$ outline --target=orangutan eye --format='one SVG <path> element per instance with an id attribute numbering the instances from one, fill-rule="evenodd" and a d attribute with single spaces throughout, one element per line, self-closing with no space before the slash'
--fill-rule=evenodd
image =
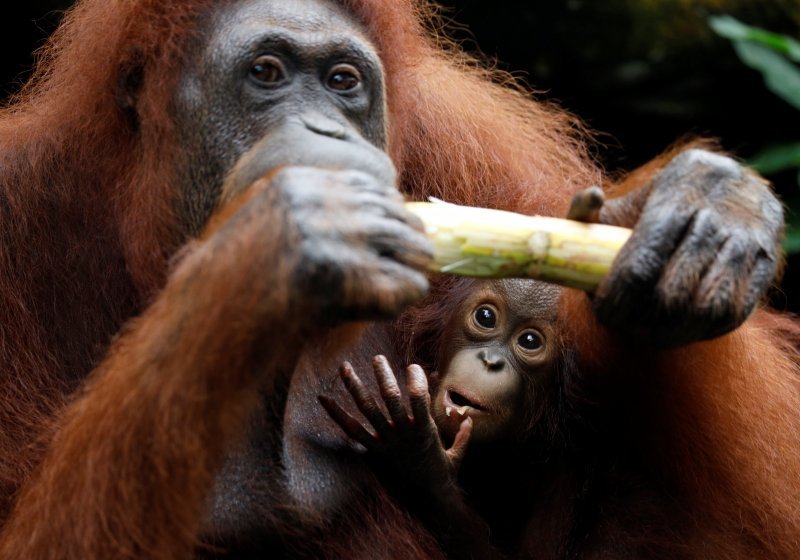
<path id="1" fill-rule="evenodd" d="M 495 327 L 497 323 L 497 317 L 495 311 L 491 307 L 485 306 L 479 306 L 474 313 L 474 321 L 480 326 L 487 329 L 491 329 Z"/>
<path id="2" fill-rule="evenodd" d="M 534 331 L 525 331 L 518 337 L 517 344 L 526 351 L 534 351 L 539 349 L 544 345 L 543 340 L 540 334 Z"/>
<path id="3" fill-rule="evenodd" d="M 285 68 L 279 59 L 270 55 L 266 55 L 256 58 L 253 62 L 250 69 L 250 75 L 259 82 L 266 84 L 275 84 L 283 80 L 286 76 Z"/>
<path id="4" fill-rule="evenodd" d="M 361 83 L 362 79 L 360 73 L 353 66 L 346 64 L 338 64 L 331 69 L 327 79 L 327 86 L 331 89 L 338 92 L 347 92 L 356 89 Z"/>

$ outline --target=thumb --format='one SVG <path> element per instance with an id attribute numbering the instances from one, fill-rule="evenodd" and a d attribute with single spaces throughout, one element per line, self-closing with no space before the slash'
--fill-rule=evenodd
<path id="1" fill-rule="evenodd" d="M 599 221 L 599 213 L 605 201 L 604 193 L 600 187 L 596 186 L 592 186 L 575 194 L 571 202 L 571 206 L 566 217 L 569 219 L 589 223 L 595 223 Z"/>
<path id="2" fill-rule="evenodd" d="M 453 445 L 446 451 L 446 455 L 451 462 L 455 470 L 457 471 L 465 455 L 467 449 L 473 426 L 473 419 L 467 416 L 461 423 L 458 431 L 454 439 Z"/>

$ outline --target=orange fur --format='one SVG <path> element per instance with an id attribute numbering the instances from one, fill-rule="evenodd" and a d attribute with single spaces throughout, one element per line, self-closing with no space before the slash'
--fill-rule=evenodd
<path id="1" fill-rule="evenodd" d="M 84 558 L 185 558 L 191 553 L 219 458 L 239 433 L 260 389 L 250 373 L 256 364 L 282 371 L 300 349 L 299 337 L 281 326 L 254 324 L 240 330 L 285 341 L 256 356 L 241 353 L 248 340 L 214 337 L 221 325 L 242 324 L 254 307 L 287 303 L 279 281 L 265 304 L 247 289 L 259 263 L 231 262 L 227 278 L 204 278 L 209 316 L 192 316 L 198 305 L 173 286 L 190 286 L 197 255 L 180 232 L 175 215 L 174 169 L 182 154 L 175 144 L 169 105 L 180 68 L 191 50 L 197 19 L 218 2 L 210 0 L 82 0 L 67 15 L 62 26 L 42 52 L 34 79 L 0 113 L 0 405 L 0 556 L 7 559 Z M 797 326 L 786 319 L 760 314 L 733 335 L 656 357 L 634 355 L 595 325 L 584 301 L 570 295 L 563 314 L 591 374 L 640 379 L 654 405 L 643 448 L 656 471 L 685 498 L 694 551 L 717 544 L 732 557 L 797 557 L 800 519 L 794 474 L 800 471 L 797 381 Z M 563 214 L 574 191 L 603 181 L 584 148 L 581 125 L 563 111 L 532 100 L 505 75 L 482 67 L 425 27 L 434 14 L 428 4 L 411 0 L 341 0 L 365 25 L 378 48 L 387 73 L 391 154 L 399 170 L 402 189 L 416 200 L 431 195 L 461 203 L 547 214 Z M 136 124 L 119 106 L 120 71 L 144 68 Z M 402 528 L 386 529 L 381 551 L 411 540 Z M 280 238 L 265 248 L 243 239 L 251 253 L 281 252 Z M 164 353 L 159 345 L 179 345 L 180 352 Z M 168 371 L 169 375 L 154 379 L 151 371 Z M 192 332 L 180 329 L 191 320 Z"/>
<path id="2" fill-rule="evenodd" d="M 674 558 L 792 558 L 800 555 L 800 489 L 795 478 L 800 461 L 800 344 L 800 324 L 793 318 L 762 309 L 736 331 L 720 338 L 662 352 L 648 346 L 634 348 L 602 328 L 592 317 L 589 303 L 582 294 L 566 292 L 560 322 L 569 343 L 576 346 L 581 369 L 591 382 L 602 386 L 602 396 L 619 409 L 621 445 L 635 454 L 672 498 L 680 512 L 673 521 L 681 529 L 668 548 Z"/>

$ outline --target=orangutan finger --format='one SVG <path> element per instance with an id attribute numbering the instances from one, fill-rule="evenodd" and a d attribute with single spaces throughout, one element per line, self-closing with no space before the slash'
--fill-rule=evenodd
<path id="1" fill-rule="evenodd" d="M 358 408 L 365 417 L 370 423 L 379 436 L 385 437 L 394 430 L 384 415 L 377 401 L 370 390 L 365 386 L 354 370 L 351 364 L 345 361 L 340 368 L 340 376 L 344 382 L 345 386 L 352 396 Z"/>
<path id="2" fill-rule="evenodd" d="M 567 214 L 567 219 L 590 223 L 595 223 L 599 221 L 599 213 L 605 201 L 605 196 L 601 188 L 597 186 L 592 186 L 575 194 L 571 202 L 570 208 Z"/>
<path id="3" fill-rule="evenodd" d="M 420 366 L 413 364 L 407 367 L 407 383 L 411 408 L 415 423 L 418 427 L 435 429 L 432 417 L 430 411 L 430 397 L 426 375 Z"/>
<path id="4" fill-rule="evenodd" d="M 467 416 L 461 423 L 458 431 L 455 437 L 453 444 L 446 452 L 454 467 L 458 469 L 465 455 L 470 438 L 473 426 L 473 419 Z"/>
<path id="5" fill-rule="evenodd" d="M 409 422 L 409 418 L 407 410 L 402 398 L 402 394 L 395 375 L 385 356 L 379 355 L 374 357 L 372 362 L 374 371 L 381 393 L 381 395 L 388 410 L 392 421 L 398 427 L 407 426 Z"/>
<path id="6" fill-rule="evenodd" d="M 368 450 L 373 450 L 377 441 L 377 435 L 371 432 L 333 400 L 321 394 L 318 398 L 319 402 L 329 415 L 340 427 L 348 437 L 365 447 Z"/>

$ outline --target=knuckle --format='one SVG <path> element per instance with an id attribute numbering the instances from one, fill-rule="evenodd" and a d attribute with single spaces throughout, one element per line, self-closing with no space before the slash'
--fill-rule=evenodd
<path id="1" fill-rule="evenodd" d="M 297 239 L 292 292 L 298 306 L 311 310 L 316 317 L 321 314 L 335 321 L 394 317 L 426 294 L 428 289 L 428 279 L 418 271 L 432 258 L 432 249 L 427 239 L 422 234 L 395 218 L 375 215 L 375 207 L 356 206 L 356 214 L 345 219 L 331 218 L 331 209 L 338 201 L 329 204 L 323 188 L 304 195 L 293 195 L 300 197 L 290 209 Z M 287 167 L 281 180 L 290 181 L 303 176 L 306 170 Z M 365 173 L 353 172 L 355 176 L 365 177 Z M 384 202 L 386 197 L 375 195 Z"/>
<path id="2" fill-rule="evenodd" d="M 401 400 L 402 396 L 401 392 L 397 386 L 390 382 L 388 383 L 390 384 L 382 386 L 381 392 L 385 399 L 394 401 L 395 400 Z"/>
<path id="3" fill-rule="evenodd" d="M 730 157 L 703 149 L 697 148 L 693 148 L 680 153 L 673 161 L 674 164 L 709 176 L 709 178 L 725 179 L 729 179 L 733 178 L 738 179 L 742 178 L 744 174 L 744 167 Z"/>
<path id="4" fill-rule="evenodd" d="M 735 314 L 735 301 L 734 297 L 735 287 L 735 282 L 730 278 L 720 275 L 715 275 L 707 279 L 698 294 L 695 308 L 698 315 L 713 323 L 728 320 L 731 316 Z"/>
<path id="5" fill-rule="evenodd" d="M 343 184 L 357 189 L 361 189 L 378 186 L 378 181 L 375 176 L 365 171 L 356 169 L 349 169 L 345 170 L 331 171 L 331 173 Z"/>
<path id="6" fill-rule="evenodd" d="M 363 412 L 367 417 L 372 418 L 382 417 L 383 413 L 381 409 L 377 403 L 370 394 L 362 395 L 361 408 Z"/>
<path id="7" fill-rule="evenodd" d="M 410 384 L 408 389 L 410 397 L 415 400 L 419 402 L 425 403 L 430 401 L 430 396 L 428 392 L 427 387 L 423 384 L 417 381 L 413 382 L 415 383 Z"/>
<path id="8" fill-rule="evenodd" d="M 654 279 L 663 265 L 663 258 L 655 250 L 647 246 L 641 245 L 638 247 L 633 247 L 623 255 L 621 259 L 614 263 L 614 278 L 617 284 L 622 288 L 633 288 L 646 285 Z"/>
<path id="9" fill-rule="evenodd" d="M 290 187 L 295 188 L 299 184 L 314 184 L 319 177 L 315 177 L 318 171 L 313 168 L 301 166 L 290 166 L 282 167 L 274 172 L 272 179 L 272 185 L 279 187 Z"/>
<path id="10" fill-rule="evenodd" d="M 680 153 L 671 160 L 658 176 L 655 187 L 667 201 L 678 191 L 690 202 L 697 203 L 697 197 L 707 197 L 717 200 L 723 199 L 732 200 L 742 197 L 742 186 L 748 183 L 749 174 L 744 167 L 730 157 L 697 148 L 692 148 Z"/>
<path id="11" fill-rule="evenodd" d="M 717 223 L 721 221 L 721 216 L 716 209 L 709 207 L 703 207 L 697 209 L 693 214 L 691 219 L 693 232 L 700 234 L 714 233 Z"/>
<path id="12" fill-rule="evenodd" d="M 676 275 L 669 275 L 664 277 L 658 284 L 655 291 L 658 308 L 670 311 L 682 309 L 686 309 L 690 306 L 693 296 L 695 287 L 700 280 L 694 273 L 687 276 L 679 277 Z"/>

